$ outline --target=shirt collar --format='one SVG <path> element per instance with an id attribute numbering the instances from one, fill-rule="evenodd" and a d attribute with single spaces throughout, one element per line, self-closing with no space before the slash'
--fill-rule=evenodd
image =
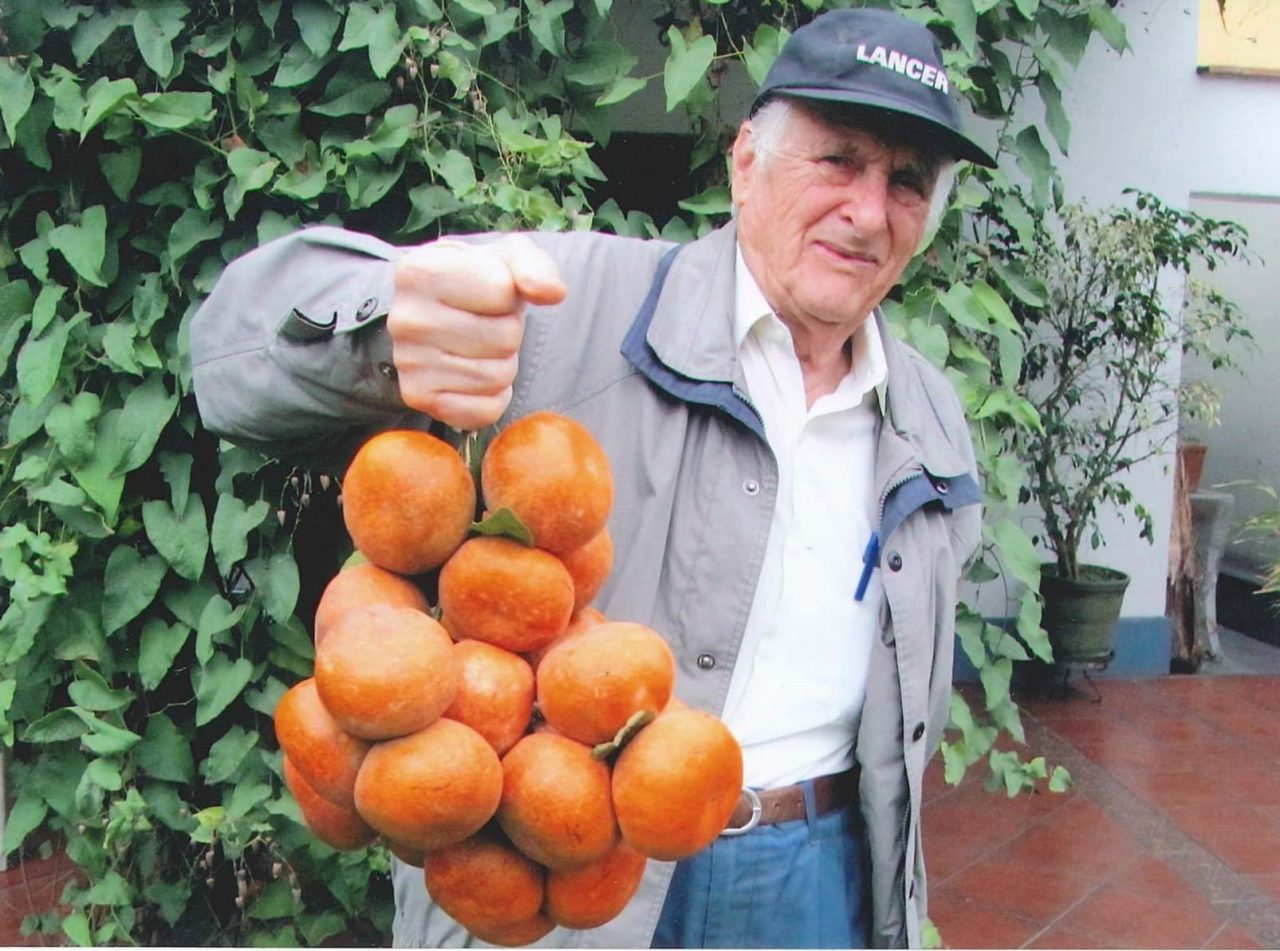
<path id="1" fill-rule="evenodd" d="M 887 379 L 887 366 L 884 348 L 877 321 L 872 313 L 852 337 L 852 364 L 850 375 L 861 378 L 864 388 L 874 388 L 881 413 L 885 410 Z M 756 280 L 745 264 L 740 246 L 736 252 L 734 325 L 734 341 L 739 354 L 748 337 L 761 321 L 780 321 L 765 297 Z"/>

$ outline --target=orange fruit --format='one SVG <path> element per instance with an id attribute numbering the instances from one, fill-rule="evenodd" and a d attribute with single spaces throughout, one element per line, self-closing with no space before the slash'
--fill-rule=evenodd
<path id="1" fill-rule="evenodd" d="M 648 857 L 661 860 L 679 860 L 698 852 L 716 838 L 727 824 L 740 797 L 744 766 L 740 746 L 723 722 L 706 711 L 683 709 L 663 713 L 641 730 L 622 750 L 614 765 L 612 786 L 614 806 L 623 838 L 635 849 Z"/>
<path id="2" fill-rule="evenodd" d="M 370 740 L 385 739 L 418 731 L 439 717 L 454 699 L 458 677 L 451 638 L 435 620 L 420 611 L 403 607 L 372 605 L 347 611 L 317 648 L 314 666 L 318 694 L 337 723 L 350 734 Z"/>
<path id="3" fill-rule="evenodd" d="M 579 612 L 589 605 L 599 592 L 612 568 L 614 550 L 610 532 L 605 528 L 587 543 L 559 556 L 572 578 L 575 592 L 574 611 Z"/>
<path id="4" fill-rule="evenodd" d="M 603 613 L 593 607 L 586 607 L 574 613 L 565 629 L 560 636 L 537 650 L 528 652 L 524 654 L 535 674 L 541 660 L 556 643 L 580 631 L 597 624 L 604 623 L 608 620 Z"/>
<path id="5" fill-rule="evenodd" d="M 643 710 L 662 711 L 671 696 L 675 677 L 674 656 L 663 638 L 647 626 L 628 622 L 608 622 L 592 626 L 554 643 L 543 656 L 537 670 L 537 702 L 542 716 L 561 734 L 591 745 L 612 739 L 633 714 Z"/>
<path id="6" fill-rule="evenodd" d="M 573 929 L 586 929 L 598 927 L 613 919 L 620 913 L 638 889 L 647 862 L 646 858 L 624 842 L 620 842 L 615 848 L 597 861 L 570 870 L 549 870 L 546 880 L 544 913 L 556 924 Z"/>
<path id="7" fill-rule="evenodd" d="M 392 430 L 375 435 L 361 446 L 348 468 L 342 483 L 342 508 L 344 521 L 355 547 L 372 563 L 401 574 L 419 574 L 442 564 L 463 541 L 475 516 L 476 496 L 473 476 L 455 449 L 442 440 L 417 430 Z"/>
<path id="8" fill-rule="evenodd" d="M 375 744 L 366 756 L 355 783 L 355 806 L 362 817 L 382 835 L 408 849 L 434 850 L 459 841 L 478 831 L 493 816 L 502 795 L 503 770 L 496 753 L 486 740 L 469 727 L 443 717 L 416 733 Z"/>
<path id="9" fill-rule="evenodd" d="M 354 803 L 354 790 L 357 774 L 371 744 L 344 732 L 330 714 L 319 697 L 314 678 L 308 678 L 291 687 L 281 698 L 273 714 L 276 737 L 282 751 L 291 761 L 294 767 L 321 796 L 339 805 L 350 806 Z"/>
<path id="10" fill-rule="evenodd" d="M 513 947 L 522 947 L 527 946 L 543 937 L 554 929 L 554 923 L 544 915 L 538 914 L 529 919 L 504 927 L 489 929 L 477 929 L 472 931 L 473 936 L 491 944 Z"/>
<path id="11" fill-rule="evenodd" d="M 544 869 L 516 849 L 497 831 L 487 828 L 458 843 L 428 852 L 423 864 L 426 889 L 439 907 L 474 935 L 497 933 L 531 919 L 540 912 L 544 895 Z"/>
<path id="12" fill-rule="evenodd" d="M 503 788 L 496 819 L 518 849 L 535 861 L 551 868 L 569 868 L 599 859 L 614 847 L 618 834 L 610 794 L 610 769 L 604 762 L 593 759 L 589 747 L 555 733 L 536 733 L 525 736 L 502 758 Z"/>
<path id="13" fill-rule="evenodd" d="M 425 859 L 426 850 L 416 847 L 408 846 L 402 843 L 387 839 L 385 843 L 389 851 L 398 859 L 406 864 L 422 868 Z"/>
<path id="14" fill-rule="evenodd" d="M 573 582 L 565 566 L 552 554 L 502 537 L 476 537 L 467 541 L 443 566 L 439 576 L 439 603 L 460 637 L 481 640 L 517 653 L 539 649 L 563 632 L 573 611 Z"/>
<path id="15" fill-rule="evenodd" d="M 490 510 L 510 508 L 532 533 L 536 545 L 556 553 L 569 552 L 586 544 L 604 529 L 613 504 L 613 486 L 609 463 L 603 450 L 585 427 L 568 417 L 549 412 L 536 412 L 507 425 L 492 441 L 485 452 L 480 470 L 483 499 Z"/>
<path id="16" fill-rule="evenodd" d="M 285 755 L 283 759 L 283 774 L 285 782 L 294 796 L 305 824 L 317 838 L 338 850 L 352 850 L 364 847 L 374 841 L 377 834 L 359 815 L 353 807 L 338 805 L 320 795 Z"/>
<path id="17" fill-rule="evenodd" d="M 528 663 L 520 656 L 482 641 L 466 640 L 455 644 L 453 648 L 458 670 L 458 689 L 451 704 L 443 715 L 472 727 L 489 741 L 499 755 L 503 754 L 525 734 L 531 717 L 534 698 L 534 675 Z"/>
<path id="18" fill-rule="evenodd" d="M 425 595 L 411 580 L 367 562 L 353 565 L 338 572 L 326 586 L 317 605 L 314 620 L 314 639 L 317 646 L 342 615 L 352 608 L 377 604 L 404 606 L 426 613 L 430 609 Z"/>

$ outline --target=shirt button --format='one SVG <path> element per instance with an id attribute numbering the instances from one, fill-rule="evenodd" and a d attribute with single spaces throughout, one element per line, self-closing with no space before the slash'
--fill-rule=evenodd
<path id="1" fill-rule="evenodd" d="M 379 372 L 387 380 L 393 382 L 397 380 L 398 375 L 394 366 L 388 363 L 381 363 L 378 367 Z"/>
<path id="2" fill-rule="evenodd" d="M 371 317 L 376 309 L 378 302 L 376 298 L 369 298 L 362 302 L 356 312 L 355 316 L 356 322 L 361 322 Z"/>
<path id="3" fill-rule="evenodd" d="M 925 730 L 925 725 L 922 723 L 918 723 L 913 730 L 912 737 L 913 741 L 919 741 L 924 736 Z"/>
<path id="4" fill-rule="evenodd" d="M 890 570 L 896 572 L 900 570 L 903 565 L 903 561 L 899 553 L 895 551 L 889 553 L 887 561 Z"/>
<path id="5" fill-rule="evenodd" d="M 745 479 L 742 485 L 744 493 L 749 496 L 757 496 L 760 490 L 760 484 L 754 479 Z"/>
<path id="6" fill-rule="evenodd" d="M 949 484 L 943 480 L 936 480 L 934 484 L 935 491 L 940 495 L 946 495 L 949 490 Z"/>
<path id="7" fill-rule="evenodd" d="M 709 653 L 704 653 L 699 655 L 696 661 L 698 667 L 703 670 L 710 670 L 714 668 L 716 664 L 716 660 L 715 656 Z"/>

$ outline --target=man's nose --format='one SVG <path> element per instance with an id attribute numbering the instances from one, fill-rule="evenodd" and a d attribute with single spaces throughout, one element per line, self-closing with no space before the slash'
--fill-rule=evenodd
<path id="1" fill-rule="evenodd" d="M 851 182 L 840 210 L 842 215 L 850 222 L 856 233 L 865 237 L 881 233 L 887 228 L 889 205 L 889 185 L 887 173 L 875 168 L 867 168 Z"/>

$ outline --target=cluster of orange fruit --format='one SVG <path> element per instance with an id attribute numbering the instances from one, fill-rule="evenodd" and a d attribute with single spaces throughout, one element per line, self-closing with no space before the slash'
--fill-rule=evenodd
<path id="1" fill-rule="evenodd" d="M 613 546 L 606 524 L 613 502 L 612 478 L 604 452 L 583 425 L 546 411 L 513 422 L 493 439 L 480 462 L 480 488 L 489 518 L 506 508 L 525 539 L 475 534 L 476 488 L 470 469 L 451 445 L 421 431 L 399 430 L 379 434 L 363 444 L 342 483 L 344 521 L 363 562 L 344 568 L 327 586 L 316 611 L 314 674 L 285 693 L 274 714 L 286 780 L 311 831 L 334 848 L 354 850 L 381 838 L 400 859 L 424 868 L 425 886 L 435 902 L 476 937 L 494 944 L 526 945 L 555 927 L 595 928 L 616 916 L 635 894 L 648 858 L 673 861 L 699 852 L 724 829 L 738 801 L 742 780 L 742 750 L 718 717 L 686 707 L 673 697 L 675 662 L 663 637 L 642 624 L 610 620 L 590 605 L 612 568 Z M 424 576 L 437 582 L 438 608 L 433 612 L 419 583 Z"/>

